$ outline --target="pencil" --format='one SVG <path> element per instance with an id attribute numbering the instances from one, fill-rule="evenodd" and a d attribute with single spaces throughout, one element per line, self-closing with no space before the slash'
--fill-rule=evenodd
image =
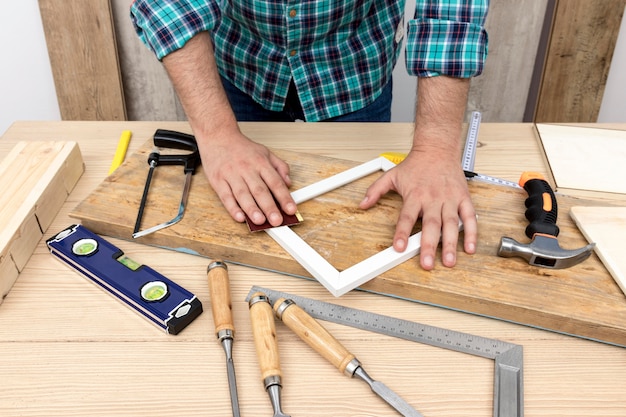
<path id="1" fill-rule="evenodd" d="M 115 154 L 108 174 L 110 175 L 112 173 L 119 167 L 124 160 L 129 144 L 132 135 L 132 131 L 126 130 L 121 134 Z"/>

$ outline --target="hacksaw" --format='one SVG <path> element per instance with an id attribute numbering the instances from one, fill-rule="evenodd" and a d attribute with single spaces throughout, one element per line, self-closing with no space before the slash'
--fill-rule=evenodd
<path id="1" fill-rule="evenodd" d="M 253 286 L 247 296 L 246 301 L 255 293 L 262 292 L 273 302 L 280 298 L 291 299 L 314 318 L 424 344 L 494 360 L 493 417 L 523 417 L 523 346 L 506 342 L 450 330 L 343 306 L 257 286 Z"/>

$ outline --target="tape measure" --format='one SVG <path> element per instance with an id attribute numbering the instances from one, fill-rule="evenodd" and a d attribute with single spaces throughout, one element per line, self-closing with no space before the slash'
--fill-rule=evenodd
<path id="1" fill-rule="evenodd" d="M 482 117 L 481 113 L 477 111 L 473 111 L 471 116 L 466 137 L 463 160 L 462 161 L 462 166 L 465 171 L 473 171 L 474 169 L 476 148 L 478 140 L 478 134 Z"/>
<path id="2" fill-rule="evenodd" d="M 482 117 L 481 113 L 477 111 L 473 111 L 471 116 L 466 137 L 462 166 L 468 179 L 470 178 L 494 184 L 516 188 L 522 188 L 516 183 L 511 181 L 476 173 L 474 172 L 475 158 L 478 141 L 478 135 Z"/>
<path id="3" fill-rule="evenodd" d="M 523 348 L 519 345 L 432 326 L 316 300 L 261 287 L 253 286 L 248 295 L 246 301 L 256 292 L 263 292 L 273 302 L 280 298 L 291 299 L 314 318 L 398 338 L 494 360 L 495 364 L 494 393 L 494 417 L 523 417 Z"/>

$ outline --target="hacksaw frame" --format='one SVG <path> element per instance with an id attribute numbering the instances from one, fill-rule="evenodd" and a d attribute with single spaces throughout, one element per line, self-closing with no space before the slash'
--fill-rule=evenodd
<path id="1" fill-rule="evenodd" d="M 338 297 L 363 284 L 390 269 L 402 263 L 418 254 L 421 246 L 421 231 L 410 236 L 404 252 L 398 252 L 391 246 L 372 256 L 340 272 L 299 236 L 288 226 L 264 229 L 273 239 L 295 259 L 317 280 L 335 296 Z M 350 183 L 378 171 L 387 171 L 397 165 L 384 157 L 379 157 L 372 160 L 302 188 L 291 193 L 293 199 L 298 204 L 306 201 Z M 463 227 L 459 222 L 459 228 Z"/>

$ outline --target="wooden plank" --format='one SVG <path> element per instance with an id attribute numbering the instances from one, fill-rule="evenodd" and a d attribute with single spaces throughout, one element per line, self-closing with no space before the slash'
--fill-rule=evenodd
<path id="1" fill-rule="evenodd" d="M 558 190 L 562 189 L 609 193 L 622 194 L 626 195 L 626 184 L 624 180 L 626 176 L 626 131 L 598 128 L 565 126 L 553 124 L 537 124 L 537 129 Z"/>
<path id="2" fill-rule="evenodd" d="M 595 122 L 598 115 L 618 33 L 626 4 L 626 0 L 558 0 L 556 8 L 535 118 L 535 122 Z"/>
<path id="3" fill-rule="evenodd" d="M 624 255 L 624 236 L 626 236 L 626 207 L 589 207 L 577 206 L 572 208 L 570 214 L 589 242 L 596 242 L 595 249 L 600 258 L 624 293 L 626 295 L 626 258 Z"/>
<path id="4" fill-rule="evenodd" d="M 109 0 L 98 0 L 79 2 L 67 0 L 39 0 L 39 4 L 61 115 L 63 120 L 126 120 L 125 106 Z"/>
<path id="5" fill-rule="evenodd" d="M 524 209 L 525 193 L 521 190 L 490 185 L 473 181 L 470 186 L 480 223 L 480 242 L 477 255 L 459 254 L 457 267 L 450 269 L 438 264 L 433 272 L 423 271 L 416 260 L 407 261 L 361 286 L 366 290 L 507 320 L 560 332 L 626 345 L 626 298 L 595 254 L 583 263 L 567 270 L 555 270 L 532 267 L 520 259 L 507 259 L 496 256 L 501 237 L 506 235 L 526 243 Z M 379 174 L 374 174 L 301 204 L 299 209 L 305 221 L 292 229 L 340 272 L 390 245 L 401 203 L 399 195 L 390 193 L 373 209 L 364 212 L 357 207 L 366 189 Z M 292 275 L 310 278 L 306 270 L 265 233 L 249 233 L 247 225 L 233 222 L 200 172 L 193 179 L 187 210 L 182 221 L 174 226 L 137 240 L 142 243 L 188 252 L 211 258 L 220 257 L 226 260 Z M 71 214 L 94 232 L 130 240 L 147 172 L 147 156 L 153 147 L 149 141 L 78 205 Z M 158 167 L 155 172 L 144 220 L 146 227 L 172 218 L 177 209 L 184 180 L 182 167 Z M 290 164 L 294 190 L 354 167 L 359 163 L 332 158 L 277 150 L 276 154 Z M 559 194 L 561 245 L 566 248 L 581 247 L 587 242 L 567 214 L 571 205 L 598 205 Z"/>
<path id="6" fill-rule="evenodd" d="M 7 294 L 47 229 L 83 172 L 82 158 L 78 145 L 74 142 L 19 142 L 3 160 L 0 166 L 0 234 L 0 294 L 3 298 Z"/>

